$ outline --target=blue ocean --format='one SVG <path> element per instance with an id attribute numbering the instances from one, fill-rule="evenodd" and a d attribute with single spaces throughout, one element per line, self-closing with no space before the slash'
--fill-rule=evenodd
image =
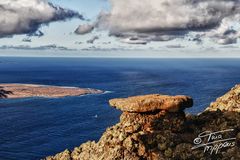
<path id="1" fill-rule="evenodd" d="M 89 140 L 98 140 L 106 128 L 118 122 L 121 112 L 108 106 L 108 100 L 112 98 L 155 93 L 174 95 L 181 94 L 192 96 L 194 100 L 194 106 L 185 112 L 196 114 L 202 111 L 213 101 L 218 97 L 222 95 L 236 84 L 240 82 L 240 59 L 131 59 L 77 58 L 30 58 L 0 57 L 0 83 L 25 83 L 64 86 L 69 86 L 100 89 L 106 91 L 104 94 L 96 95 L 89 95 L 76 97 L 54 98 L 0 99 L 0 160 L 32 160 L 44 158 L 46 156 L 53 155 L 66 149 L 72 149 L 80 144 Z"/>

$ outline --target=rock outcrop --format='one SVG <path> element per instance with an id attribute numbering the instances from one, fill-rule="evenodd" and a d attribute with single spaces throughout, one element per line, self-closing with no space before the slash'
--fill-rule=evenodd
<path id="1" fill-rule="evenodd" d="M 183 96 L 148 95 L 147 95 L 145 96 L 139 96 L 122 99 L 116 99 L 110 100 L 110 105 L 123 111 L 119 123 L 107 129 L 98 142 L 90 141 L 81 145 L 80 147 L 76 147 L 73 151 L 65 150 L 64 152 L 45 158 L 48 160 L 118 160 L 140 160 L 144 159 L 149 160 L 158 160 L 173 159 L 178 160 L 191 159 L 236 159 L 240 159 L 240 113 L 236 112 L 220 111 L 212 112 L 206 111 L 199 115 L 185 115 L 184 109 L 193 105 L 191 97 Z M 230 138 L 230 140 L 225 142 L 224 140 Z M 215 139 L 212 139 L 212 135 L 214 135 Z M 216 139 L 216 144 L 212 142 Z"/>
<path id="2" fill-rule="evenodd" d="M 140 113 L 149 112 L 153 112 L 159 110 L 166 110 L 170 112 L 175 112 L 179 110 L 183 110 L 188 107 L 191 107 L 193 102 L 191 98 L 186 96 L 170 96 L 166 95 L 152 94 L 154 95 L 134 96 L 136 97 L 123 98 L 113 99 L 109 101 L 110 105 L 124 112 L 124 111 L 129 112 L 136 112 Z"/>
<path id="3" fill-rule="evenodd" d="M 231 90 L 221 97 L 220 97 L 215 101 L 217 102 L 212 102 L 208 108 L 205 110 L 210 111 L 214 111 L 218 110 L 225 111 L 231 111 L 240 112 L 240 85 L 236 85 L 235 87 L 231 89 Z"/>

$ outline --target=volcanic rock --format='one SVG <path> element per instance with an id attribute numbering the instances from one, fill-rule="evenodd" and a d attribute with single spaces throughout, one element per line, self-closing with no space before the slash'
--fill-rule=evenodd
<path id="1" fill-rule="evenodd" d="M 237 85 L 228 92 L 224 95 L 218 98 L 217 99 L 216 101 L 211 103 L 210 106 L 205 110 L 210 111 L 215 111 L 219 110 L 224 111 L 229 111 L 240 112 L 240 85 Z"/>
<path id="2" fill-rule="evenodd" d="M 90 141 L 78 147 L 75 147 L 73 151 L 67 151 L 46 158 L 46 160 L 64 160 L 64 158 L 74 160 L 147 160 L 167 160 L 218 159 L 226 160 L 235 159 L 240 159 L 240 113 L 236 112 L 222 111 L 218 110 L 214 112 L 206 111 L 198 115 L 190 115 L 186 116 L 183 109 L 192 105 L 191 98 L 182 96 L 180 99 L 173 101 L 174 97 L 166 96 L 165 100 L 163 96 L 151 95 L 147 95 L 145 96 L 138 96 L 126 99 L 109 100 L 111 105 L 124 111 L 120 118 L 120 122 L 106 130 L 98 142 Z M 212 155 L 209 151 L 204 152 L 204 148 L 192 149 L 196 146 L 193 141 L 202 133 L 224 131 L 229 129 L 233 130 L 230 132 L 222 133 L 223 138 L 237 138 L 232 140 L 233 146 L 221 147 L 216 153 L 216 146 Z M 236 101 L 237 96 L 234 96 L 232 101 Z M 234 102 L 232 106 L 229 104 L 229 108 L 234 107 Z M 214 145 L 219 145 L 219 143 L 214 143 Z M 157 104 L 157 108 L 153 106 Z"/>
<path id="3" fill-rule="evenodd" d="M 152 94 L 153 95 L 134 96 L 135 97 L 123 98 L 119 98 L 110 100 L 109 102 L 111 106 L 121 110 L 121 111 L 126 112 L 136 112 L 140 113 L 145 112 L 153 112 L 159 110 L 166 110 L 170 112 L 176 112 L 192 106 L 193 105 L 193 101 L 190 97 L 186 96 L 170 96 L 166 95 Z"/>

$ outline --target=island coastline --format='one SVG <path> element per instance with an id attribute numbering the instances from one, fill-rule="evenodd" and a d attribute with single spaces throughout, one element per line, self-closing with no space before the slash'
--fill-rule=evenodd
<path id="1" fill-rule="evenodd" d="M 0 84 L 0 98 L 9 99 L 25 98 L 36 97 L 55 98 L 59 98 L 71 96 L 79 96 L 91 94 L 100 94 L 104 93 L 104 91 L 96 89 L 88 88 L 70 87 L 68 86 L 53 86 L 49 85 L 31 84 L 25 84 L 11 83 L 7 83 L 5 84 Z"/>

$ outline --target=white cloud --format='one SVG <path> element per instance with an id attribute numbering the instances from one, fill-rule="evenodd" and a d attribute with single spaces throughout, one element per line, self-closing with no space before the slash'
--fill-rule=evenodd
<path id="1" fill-rule="evenodd" d="M 76 35 L 77 34 L 83 35 L 89 33 L 94 29 L 94 25 L 86 24 L 82 25 L 78 25 L 80 26 L 75 30 Z"/>
<path id="2" fill-rule="evenodd" d="M 214 32 L 219 26 L 221 29 L 223 21 L 230 18 L 233 22 L 239 21 L 240 9 L 240 0 L 140 0 L 110 0 L 111 6 L 111 10 L 108 12 L 101 12 L 95 25 L 95 27 L 99 29 L 108 30 L 110 35 L 126 39 L 127 38 L 136 37 L 140 40 L 147 41 L 166 41 L 178 38 L 182 38 L 190 32 L 201 33 L 202 38 L 208 37 L 210 31 Z M 234 43 L 238 37 L 238 36 L 230 34 L 228 35 L 224 35 L 226 38 L 221 37 L 219 41 L 214 40 L 219 43 Z M 215 40 L 216 36 L 209 36 Z M 231 23 L 227 26 L 230 27 Z"/>
<path id="3" fill-rule="evenodd" d="M 147 44 L 147 41 L 140 40 L 137 38 L 125 38 L 127 39 L 122 39 L 121 42 L 129 44 L 142 44 L 143 45 Z"/>
<path id="4" fill-rule="evenodd" d="M 226 45 L 226 44 L 230 44 L 237 43 L 237 40 L 240 36 L 240 32 L 233 28 L 231 19 L 224 19 L 221 23 L 219 27 L 212 31 L 211 32 L 207 32 L 206 35 L 214 40 L 216 43 Z"/>
<path id="5" fill-rule="evenodd" d="M 95 36 L 91 37 L 88 41 L 87 39 L 87 43 L 93 44 L 98 38 L 99 40 L 99 36 Z"/>
<path id="6" fill-rule="evenodd" d="M 51 44 L 49 45 L 45 45 L 34 47 L 33 47 L 29 45 L 16 45 L 18 46 L 10 45 L 4 45 L 0 46 L 0 49 L 3 50 L 13 49 L 14 50 L 41 50 L 39 51 L 44 50 L 54 50 L 69 51 L 74 51 L 75 49 L 68 48 L 63 46 L 58 46 L 55 44 Z"/>
<path id="7" fill-rule="evenodd" d="M 53 21 L 65 20 L 69 18 L 77 17 L 78 18 L 83 19 L 82 15 L 74 11 L 62 8 L 58 6 L 56 6 L 46 0 L 0 0 L 0 37 L 2 37 L 17 34 L 30 34 L 36 32 L 42 24 L 47 24 Z"/>

